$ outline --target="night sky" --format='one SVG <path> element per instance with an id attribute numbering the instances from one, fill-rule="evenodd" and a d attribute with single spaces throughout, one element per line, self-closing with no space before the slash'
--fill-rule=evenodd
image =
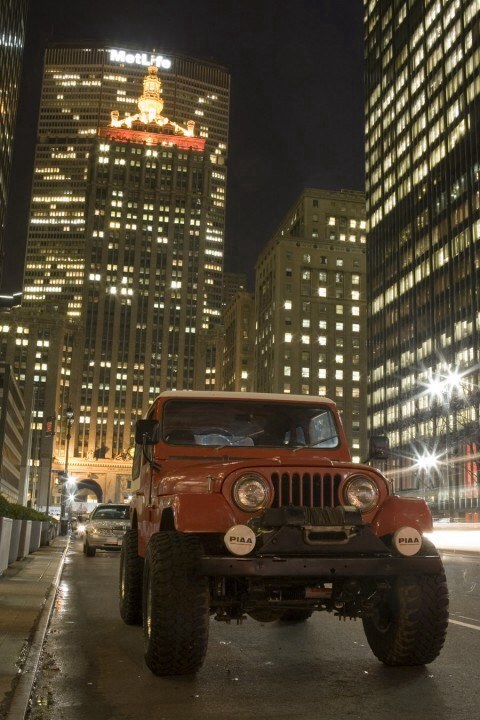
<path id="1" fill-rule="evenodd" d="M 363 0 L 185 0 L 178 2 L 159 0 L 31 0 L 16 140 L 8 225 L 7 260 L 2 291 L 21 291 L 44 47 L 51 41 L 102 40 L 109 44 L 137 46 L 143 50 L 182 54 L 219 63 L 228 69 L 232 77 L 227 199 L 226 270 L 246 272 L 253 290 L 253 268 L 258 254 L 304 187 L 364 190 L 363 44 Z"/>

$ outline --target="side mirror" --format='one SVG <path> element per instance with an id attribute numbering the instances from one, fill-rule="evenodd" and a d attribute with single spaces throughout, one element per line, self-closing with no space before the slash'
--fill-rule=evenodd
<path id="1" fill-rule="evenodd" d="M 151 445 L 156 444 L 160 438 L 160 423 L 154 419 L 142 419 L 137 421 L 135 431 L 135 442 L 140 445 L 146 444 Z"/>
<path id="2" fill-rule="evenodd" d="M 375 436 L 370 438 L 369 445 L 369 460 L 374 459 L 388 459 L 389 455 L 389 439 L 385 436 Z"/>

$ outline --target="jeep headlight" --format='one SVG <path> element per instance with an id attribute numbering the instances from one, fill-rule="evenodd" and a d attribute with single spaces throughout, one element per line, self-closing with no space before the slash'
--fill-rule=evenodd
<path id="1" fill-rule="evenodd" d="M 266 479 L 262 476 L 256 473 L 242 474 L 235 482 L 232 491 L 234 501 L 241 510 L 253 512 L 266 507 L 269 503 L 270 497 L 270 487 Z"/>
<path id="2" fill-rule="evenodd" d="M 360 475 L 351 478 L 348 482 L 344 490 L 347 503 L 357 508 L 360 512 L 365 513 L 371 510 L 378 503 L 379 491 L 377 484 L 369 477 Z"/>

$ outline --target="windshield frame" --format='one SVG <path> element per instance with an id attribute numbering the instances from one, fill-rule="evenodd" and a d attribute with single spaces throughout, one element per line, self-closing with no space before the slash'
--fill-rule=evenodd
<path id="1" fill-rule="evenodd" d="M 324 402 L 301 402 L 276 400 L 240 399 L 193 398 L 170 398 L 164 402 L 160 419 L 162 443 L 174 447 L 182 446 L 188 448 L 209 446 L 215 448 L 233 446 L 237 448 L 287 449 L 338 450 L 343 438 L 338 418 L 331 405 Z"/>

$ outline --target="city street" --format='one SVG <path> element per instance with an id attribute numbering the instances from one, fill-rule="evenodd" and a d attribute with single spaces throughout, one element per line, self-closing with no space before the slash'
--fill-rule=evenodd
<path id="1" fill-rule="evenodd" d="M 322 717 L 328 720 L 363 719 L 460 720 L 479 716 L 478 671 L 480 664 L 480 571 L 477 556 L 444 555 L 451 596 L 451 619 L 446 645 L 438 660 L 426 667 L 391 669 L 376 661 L 365 641 L 361 622 L 341 622 L 328 614 L 318 614 L 302 625 L 260 624 L 248 618 L 241 626 L 220 624 L 211 619 L 210 642 L 206 662 L 196 677 L 158 678 L 151 674 L 143 662 L 142 629 L 124 625 L 119 616 L 117 594 L 119 555 L 98 552 L 95 558 L 86 558 L 79 540 L 72 540 L 43 654 L 29 720 L 183 720 L 241 720 L 250 718 L 311 720 Z"/>

